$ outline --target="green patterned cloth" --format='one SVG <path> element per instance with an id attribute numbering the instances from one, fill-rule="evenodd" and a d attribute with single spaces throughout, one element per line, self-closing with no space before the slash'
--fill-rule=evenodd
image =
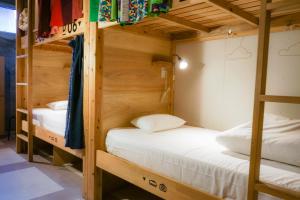
<path id="1" fill-rule="evenodd" d="M 147 14 L 147 1 L 149 0 L 119 0 L 118 3 L 118 21 L 120 24 L 121 25 L 129 25 L 134 24 L 142 20 Z"/>
<path id="2" fill-rule="evenodd" d="M 148 0 L 148 16 L 159 16 L 159 14 L 164 13 L 168 13 L 172 5 L 172 1 L 170 0 Z"/>
<path id="3" fill-rule="evenodd" d="M 103 22 L 113 22 L 117 20 L 117 0 L 100 0 L 99 3 L 99 10 L 98 21 Z"/>
<path id="4" fill-rule="evenodd" d="M 171 7 L 172 0 L 91 0 L 91 15 L 90 17 L 91 21 L 110 22 L 118 21 L 122 25 L 129 25 L 134 24 L 140 21 L 147 16 L 157 16 L 161 13 L 167 13 Z"/>

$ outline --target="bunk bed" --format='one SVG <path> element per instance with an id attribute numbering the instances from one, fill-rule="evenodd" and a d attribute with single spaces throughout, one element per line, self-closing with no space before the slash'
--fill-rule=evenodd
<path id="1" fill-rule="evenodd" d="M 173 113 L 173 83 L 175 46 L 177 42 L 186 41 L 197 41 L 223 38 L 229 35 L 247 35 L 256 33 L 258 24 L 266 37 L 268 32 L 263 31 L 265 27 L 258 19 L 263 19 L 264 9 L 260 12 L 261 0 L 230 0 L 226 2 L 219 0 L 199 0 L 173 1 L 174 6 L 169 13 L 153 18 L 146 18 L 141 22 L 131 26 L 120 27 L 113 24 L 101 27 L 101 23 L 89 22 L 88 17 L 90 13 L 89 1 L 84 0 L 84 18 L 66 27 L 60 27 L 58 34 L 51 38 L 40 41 L 34 41 L 34 36 L 32 32 L 22 39 L 29 45 L 21 45 L 21 32 L 17 32 L 17 68 L 26 67 L 22 70 L 18 69 L 17 77 L 25 76 L 27 80 L 21 78 L 17 80 L 17 87 L 22 88 L 17 90 L 17 151 L 21 152 L 23 148 L 21 141 L 26 141 L 29 159 L 32 162 L 33 148 L 33 136 L 38 137 L 55 146 L 68 152 L 62 145 L 63 138 L 52 132 L 32 124 L 33 95 L 32 68 L 33 64 L 34 48 L 42 50 L 66 51 L 66 44 L 71 37 L 83 33 L 85 38 L 84 47 L 84 120 L 85 150 L 80 155 L 76 152 L 72 155 L 83 156 L 84 179 L 83 196 L 87 199 L 101 199 L 107 189 L 117 188 L 119 182 L 107 176 L 107 172 L 126 180 L 158 196 L 168 199 L 220 199 L 219 197 L 191 186 L 125 159 L 108 153 L 106 147 L 106 135 L 111 128 L 130 126 L 130 120 L 141 115 L 157 113 Z M 254 126 L 253 145 L 257 141 L 258 146 L 253 146 L 251 155 L 249 187 L 249 199 L 255 199 L 258 191 L 289 199 L 298 199 L 299 195 L 264 184 L 258 180 L 259 158 L 261 135 L 261 126 Z M 284 31 L 289 26 L 300 23 L 299 10 L 299 1 L 277 1 L 267 6 L 273 11 L 272 31 Z M 257 90 L 256 105 L 260 100 L 279 102 L 283 100 L 292 103 L 299 103 L 299 98 L 295 97 L 289 98 L 263 95 L 264 90 Z M 259 102 L 254 120 L 255 125 L 261 124 L 263 114 Z M 259 69 L 265 72 L 266 64 L 266 52 L 263 52 L 262 62 Z M 28 8 L 31 15 L 29 20 L 33 20 L 33 1 L 29 0 Z M 258 89 L 262 79 L 258 79 L 257 84 Z M 21 8 L 17 5 L 17 12 L 21 13 Z M 31 21 L 29 29 L 33 31 L 33 26 Z M 16 3 L 21 5 L 21 0 Z"/>
<path id="2" fill-rule="evenodd" d="M 65 146 L 66 141 L 64 131 L 65 131 L 67 110 L 54 111 L 47 106 L 48 103 L 68 99 L 69 91 L 70 70 L 72 61 L 72 49 L 68 43 L 76 36 L 84 34 L 87 21 L 85 17 L 86 15 L 72 23 L 59 27 L 56 32 L 49 37 L 38 37 L 35 23 L 37 19 L 36 10 L 36 1 L 32 0 L 24 1 L 16 1 L 16 8 L 18 17 L 25 7 L 28 13 L 28 30 L 22 32 L 17 26 L 16 45 L 16 117 L 16 152 L 23 153 L 27 151 L 29 161 L 34 161 L 33 155 L 37 153 L 44 153 L 43 149 L 49 147 L 45 143 L 53 145 L 53 158 L 52 160 L 54 165 L 61 165 L 82 160 L 82 164 L 83 176 L 86 172 L 85 157 L 85 149 L 72 149 Z M 86 184 L 83 182 L 83 197 L 85 194 L 86 189 Z M 84 10 L 87 4 L 85 0 Z M 57 125 L 62 125 L 58 129 Z"/>
<path id="3" fill-rule="evenodd" d="M 90 24 L 90 37 L 92 42 L 90 49 L 96 57 L 91 59 L 93 81 L 90 111 L 90 117 L 91 123 L 89 129 L 90 147 L 98 151 L 89 153 L 90 165 L 88 172 L 91 175 L 87 178 L 91 184 L 88 199 L 102 199 L 108 187 L 116 187 L 118 182 L 107 180 L 106 172 L 110 173 L 144 189 L 164 199 L 221 199 L 222 194 L 205 190 L 192 184 L 188 184 L 191 180 L 183 182 L 171 175 L 173 170 L 159 170 L 153 158 L 156 152 L 163 155 L 172 150 L 166 147 L 169 143 L 163 143 L 164 147 L 157 145 L 152 146 L 148 143 L 158 143 L 158 140 L 148 137 L 142 138 L 136 129 L 112 130 L 107 137 L 109 129 L 130 126 L 130 120 L 138 116 L 154 113 L 172 113 L 173 96 L 172 79 L 170 83 L 171 91 L 164 111 L 158 111 L 156 106 L 149 106 L 146 101 L 143 108 L 139 102 L 126 96 L 126 92 L 130 91 L 130 87 L 113 83 L 114 73 L 108 70 L 114 67 L 112 59 L 107 58 L 105 45 L 107 38 L 111 37 L 106 32 L 115 31 L 119 28 L 109 28 L 102 30 L 97 30 L 97 25 Z M 167 14 L 156 18 L 147 18 L 133 26 L 120 28 L 123 31 L 139 34 L 154 38 L 163 38 L 167 41 L 176 41 L 174 43 L 184 41 L 199 41 L 222 38 L 232 35 L 248 35 L 257 33 L 257 27 L 259 27 L 259 45 L 257 75 L 253 124 L 253 132 L 250 162 L 246 162 L 249 169 L 248 199 L 258 199 L 258 193 L 263 193 L 285 199 L 300 199 L 300 192 L 280 187 L 271 181 L 263 182 L 259 177 L 260 162 L 261 156 L 262 130 L 265 102 L 272 102 L 299 103 L 299 97 L 274 96 L 265 94 L 268 40 L 270 31 L 285 31 L 286 27 L 299 23 L 299 1 L 293 1 L 236 1 L 228 1 L 208 0 L 206 1 L 179 1 L 172 4 L 176 6 Z M 141 51 L 138 39 L 132 40 L 126 37 L 118 41 L 115 37 L 117 44 L 112 41 L 108 42 L 113 46 L 122 49 L 119 45 L 126 44 L 134 43 L 134 53 Z M 169 51 L 169 64 L 173 67 L 172 58 L 175 47 L 171 45 Z M 142 87 L 143 83 L 137 80 L 136 84 L 141 86 L 141 92 L 148 89 Z M 127 74 L 134 76 L 134 71 L 130 71 L 128 66 Z M 121 61 L 120 55 L 116 54 L 114 58 Z M 117 97 L 124 98 L 124 101 L 116 101 Z M 153 153 L 153 157 L 148 159 L 146 155 Z M 279 171 L 274 174 L 282 174 L 288 171 Z M 158 97 L 151 102 L 160 102 Z M 122 82 L 131 81 L 130 77 Z M 130 59 L 137 59 L 133 55 Z M 290 180 L 294 177 L 292 172 L 291 175 Z M 144 161 L 139 163 L 138 158 Z M 121 143 L 122 137 L 125 142 Z M 107 60 L 112 61 L 111 65 Z M 208 133 L 208 130 L 201 130 Z M 102 66 L 98 70 L 97 66 Z M 117 109 L 112 108 L 117 105 Z M 247 179 L 243 184 L 247 184 Z M 137 152 L 132 154 L 128 152 Z M 197 180 L 201 182 L 206 180 Z"/>

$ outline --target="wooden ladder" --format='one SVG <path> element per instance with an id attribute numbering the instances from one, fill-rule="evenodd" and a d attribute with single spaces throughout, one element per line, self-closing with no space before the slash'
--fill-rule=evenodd
<path id="1" fill-rule="evenodd" d="M 27 150 L 28 156 L 28 161 L 33 161 L 33 136 L 32 113 L 32 67 L 33 45 L 33 27 L 34 7 L 33 0 L 24 1 L 22 0 L 17 0 L 16 3 L 17 16 L 21 13 L 24 8 L 28 9 L 29 20 L 28 29 L 25 33 L 17 27 L 16 40 L 16 149 L 17 153 L 21 153 Z M 20 41 L 24 38 L 23 42 Z"/>
<path id="2" fill-rule="evenodd" d="M 258 192 L 266 193 L 270 195 L 278 197 L 284 199 L 293 200 L 300 199 L 300 193 L 292 191 L 270 184 L 265 183 L 259 180 L 260 172 L 261 153 L 262 145 L 263 124 L 265 103 L 270 102 L 287 103 L 300 104 L 300 97 L 266 95 L 266 88 L 267 72 L 268 58 L 269 46 L 270 32 L 271 16 L 271 12 L 277 9 L 285 9 L 283 7 L 300 6 L 300 1 L 289 0 L 279 1 L 272 3 L 272 0 L 262 0 L 261 9 L 259 28 L 258 59 L 257 64 L 256 79 L 253 122 L 250 162 L 249 176 L 248 187 L 248 200 L 256 200 L 258 197 Z"/>

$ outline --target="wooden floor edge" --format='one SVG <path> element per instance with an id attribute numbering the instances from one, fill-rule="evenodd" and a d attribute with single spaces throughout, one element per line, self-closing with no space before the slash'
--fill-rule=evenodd
<path id="1" fill-rule="evenodd" d="M 97 149 L 96 156 L 96 166 L 129 182 L 137 186 L 142 188 L 147 191 L 165 199 L 180 200 L 195 200 L 199 199 L 212 200 L 219 200 L 222 199 L 218 197 L 203 191 L 200 191 L 192 187 L 176 181 L 171 178 L 160 175 L 150 170 L 118 157 L 103 151 Z"/>
<path id="2" fill-rule="evenodd" d="M 65 141 L 64 137 L 56 134 L 46 129 L 39 126 L 35 126 L 34 128 L 34 132 L 33 136 L 34 136 L 48 143 L 52 144 L 52 145 L 61 149 L 77 157 L 82 159 L 83 157 L 83 150 L 77 149 L 73 149 L 64 146 L 64 141 Z"/>

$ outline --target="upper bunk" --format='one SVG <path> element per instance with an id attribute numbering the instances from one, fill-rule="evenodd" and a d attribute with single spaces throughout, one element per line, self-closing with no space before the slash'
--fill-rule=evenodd
<path id="1" fill-rule="evenodd" d="M 141 21 L 133 25 L 118 27 L 121 29 L 129 31 L 161 37 L 173 40 L 181 40 L 194 38 L 209 39 L 216 39 L 225 35 L 237 35 L 256 31 L 259 23 L 259 17 L 261 4 L 261 0 L 177 0 L 173 0 L 173 6 L 167 14 L 161 14 L 156 17 L 146 17 Z M 298 28 L 300 23 L 300 2 L 296 0 L 273 0 L 273 2 L 268 4 L 268 8 L 272 13 L 272 24 L 273 30 L 284 31 L 293 28 Z M 35 37 L 34 47 L 45 45 L 59 48 L 61 44 L 65 44 L 70 38 L 85 33 L 86 18 L 82 17 L 74 22 L 58 28 L 57 33 L 52 35 L 47 38 L 41 38 Z M 101 29 L 113 26 L 120 26 L 115 22 L 111 22 L 107 23 L 99 22 L 97 26 Z M 26 43 L 23 42 L 22 48 L 26 48 Z M 26 34 L 22 40 L 26 41 Z M 37 30 L 32 31 L 36 34 Z"/>
<path id="2" fill-rule="evenodd" d="M 259 17 L 261 4 L 261 0 L 228 0 L 224 1 L 220 0 L 173 0 L 173 7 L 168 14 L 157 17 L 153 17 L 145 18 L 144 20 L 133 26 L 124 27 L 127 29 L 142 31 L 155 34 L 159 34 L 170 38 L 173 40 L 177 40 L 191 38 L 209 38 L 227 34 L 238 34 L 243 32 L 256 30 L 259 23 Z M 296 0 L 273 0 L 273 3 L 269 3 L 268 9 L 272 11 L 272 17 L 273 19 L 272 26 L 280 29 L 285 30 L 287 26 L 291 26 L 300 23 L 300 2 Z"/>

